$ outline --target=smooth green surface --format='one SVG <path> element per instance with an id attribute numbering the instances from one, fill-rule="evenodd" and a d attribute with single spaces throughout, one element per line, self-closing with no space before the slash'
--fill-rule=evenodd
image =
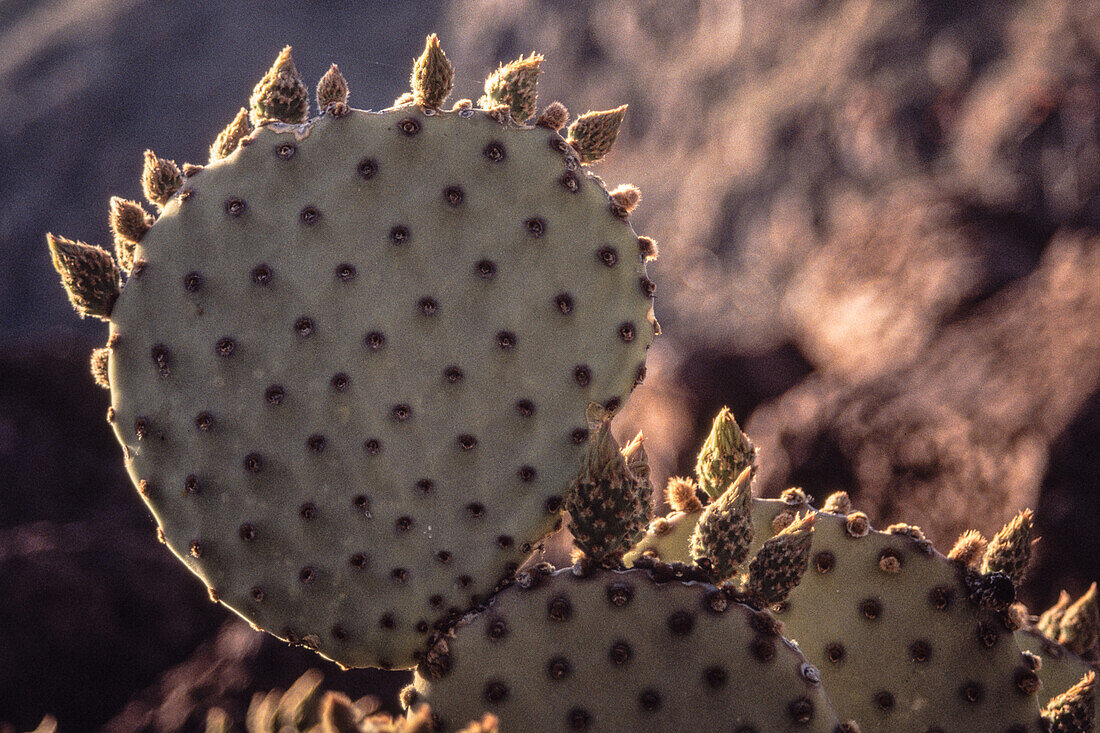
<path id="1" fill-rule="evenodd" d="M 651 302 L 638 283 L 645 270 L 631 226 L 610 213 L 606 190 L 579 168 L 580 190 L 571 193 L 560 181 L 568 166 L 550 130 L 499 125 L 480 112 L 426 114 L 410 107 L 379 113 L 357 111 L 338 119 L 323 116 L 308 128 L 260 129 L 248 144 L 187 180 L 188 199 L 174 198 L 135 251 L 145 268 L 127 283 L 112 315 L 113 350 L 110 367 L 116 433 L 130 455 L 129 474 L 150 487 L 148 501 L 171 547 L 234 611 L 278 636 L 295 636 L 342 664 L 410 667 L 431 623 L 450 608 L 462 610 L 487 593 L 557 521 L 544 502 L 565 493 L 584 453 L 570 435 L 583 426 L 589 401 L 626 400 L 652 337 Z M 170 373 L 161 377 L 150 352 L 157 343 L 168 348 Z M 385 333 L 385 348 L 372 352 L 363 341 L 371 330 Z M 273 271 L 268 285 L 256 285 L 249 274 L 262 263 Z M 494 279 L 479 278 L 475 264 L 486 258 L 496 263 Z M 553 302 L 562 291 L 571 294 L 575 308 L 564 316 Z M 259 474 L 244 470 L 245 456 L 256 451 L 264 458 Z M 618 250 L 618 263 L 609 268 L 596 255 L 606 245 Z M 286 390 L 281 405 L 268 404 L 264 391 L 273 384 Z M 200 433 L 194 420 L 205 410 L 214 416 L 213 430 Z M 524 222 L 537 216 L 545 222 L 544 236 L 533 238 Z M 365 180 L 357 169 L 364 158 L 374 159 L 378 172 Z M 589 367 L 592 381 L 582 388 L 573 377 L 578 364 Z M 463 200 L 452 207 L 443 193 L 451 185 L 463 188 Z M 398 246 L 388 236 L 394 226 L 408 227 L 409 239 Z M 502 145 L 506 157 L 495 162 L 483 153 L 490 142 Z M 203 278 L 197 292 L 185 291 L 184 277 L 195 271 Z M 402 403 L 412 408 L 408 421 L 394 421 L 391 408 Z M 312 334 L 303 338 L 294 327 L 300 317 L 312 318 Z M 423 315 L 417 304 L 427 296 L 439 303 L 434 315 Z M 230 216 L 225 206 L 233 197 L 245 201 L 243 215 Z M 356 267 L 356 277 L 342 282 L 335 272 L 344 263 Z M 223 336 L 237 342 L 229 357 L 215 353 Z M 516 409 L 518 399 L 534 402 L 535 414 L 523 418 Z M 501 350 L 497 333 L 514 332 L 515 348 Z M 621 323 L 633 323 L 636 337 L 628 343 L 618 334 Z M 369 517 L 351 503 L 358 494 L 370 497 Z M 372 437 L 383 444 L 378 455 L 367 455 L 362 445 Z M 422 129 L 407 137 L 398 124 L 413 118 Z M 306 448 L 313 434 L 326 438 L 323 453 Z M 201 493 L 184 493 L 186 476 L 197 476 Z M 306 206 L 321 213 L 311 226 L 300 219 Z M 443 373 L 454 364 L 464 379 L 450 384 Z M 145 417 L 149 435 L 139 441 L 134 422 Z M 459 448 L 460 435 L 477 437 L 472 451 Z M 343 393 L 331 386 L 338 372 L 349 378 Z M 254 541 L 240 539 L 242 523 L 255 527 Z M 358 552 L 370 558 L 362 570 L 348 562 Z M 310 521 L 298 514 L 306 501 L 317 509 Z M 465 507 L 482 503 L 484 516 L 474 519 Z M 296 147 L 289 159 L 275 154 L 286 143 Z M 532 481 L 519 478 L 524 465 L 536 469 Z M 299 581 L 305 567 L 315 570 L 311 584 Z M 195 540 L 203 546 L 201 559 L 188 554 Z M 423 478 L 434 482 L 430 494 L 417 488 Z M 395 528 L 401 517 L 412 519 L 407 532 Z M 392 578 L 399 567 L 408 571 L 404 583 Z"/>

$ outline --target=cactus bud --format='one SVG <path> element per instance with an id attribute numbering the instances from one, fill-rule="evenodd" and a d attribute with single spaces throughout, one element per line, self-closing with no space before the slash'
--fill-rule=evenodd
<path id="1" fill-rule="evenodd" d="M 414 64 L 411 79 L 413 102 L 424 107 L 439 108 L 452 90 L 454 73 L 452 65 L 441 48 L 437 36 L 433 33 L 427 37 L 424 51 Z"/>
<path id="2" fill-rule="evenodd" d="M 628 105 L 624 105 L 612 110 L 597 112 L 588 112 L 580 116 L 569 126 L 567 140 L 578 152 L 583 163 L 595 162 L 603 158 L 611 149 L 616 139 Z"/>
<path id="3" fill-rule="evenodd" d="M 252 123 L 257 126 L 266 121 L 275 120 L 290 124 L 298 124 L 304 121 L 308 114 L 308 93 L 291 56 L 291 47 L 286 45 L 269 70 L 255 87 L 250 100 L 250 111 Z"/>
<path id="4" fill-rule="evenodd" d="M 640 514 L 638 520 L 647 526 L 653 518 L 654 511 L 653 488 L 647 454 L 645 450 L 643 433 L 639 432 L 621 451 L 630 473 L 634 476 L 638 483 L 639 507 Z"/>
<path id="5" fill-rule="evenodd" d="M 645 533 L 647 522 L 640 521 L 641 513 L 638 482 L 632 474 L 610 431 L 610 420 L 604 420 L 590 441 L 581 474 L 575 482 L 564 504 L 571 517 L 568 527 L 574 536 L 574 543 L 578 550 L 599 565 L 610 567 L 619 564 L 622 557 Z"/>
<path id="6" fill-rule="evenodd" d="M 666 487 L 666 497 L 673 510 L 688 513 L 702 509 L 702 504 L 697 493 L 697 487 L 694 481 L 685 477 L 671 477 Z"/>
<path id="7" fill-rule="evenodd" d="M 480 107 L 487 109 L 500 105 L 506 105 L 515 121 L 523 123 L 536 113 L 537 83 L 542 56 L 533 53 L 528 57 L 522 57 L 499 68 L 490 74 L 484 84 L 484 96 L 479 99 L 478 103 Z"/>
<path id="8" fill-rule="evenodd" d="M 980 569 L 982 573 L 1003 572 L 1010 577 L 1018 587 L 1027 572 L 1031 557 L 1032 543 L 1033 512 L 1029 509 L 1024 509 L 1001 529 L 989 543 Z"/>
<path id="9" fill-rule="evenodd" d="M 134 248 L 154 222 L 153 217 L 147 213 L 139 203 L 117 197 L 110 197 L 110 225 L 114 235 L 116 257 L 122 270 L 129 273 L 133 263 Z"/>
<path id="10" fill-rule="evenodd" d="M 182 186 L 183 180 L 181 172 L 175 162 L 167 159 L 157 157 L 152 150 L 146 150 L 144 154 L 144 164 L 142 178 L 143 191 L 148 201 L 160 208 L 166 205 L 168 201 Z"/>
<path id="11" fill-rule="evenodd" d="M 765 542 L 749 564 L 747 587 L 749 593 L 767 604 L 781 603 L 799 583 L 807 566 L 816 514 L 808 513 L 797 518 L 780 532 Z"/>
<path id="12" fill-rule="evenodd" d="M 241 108 L 229 125 L 219 133 L 215 141 L 210 147 L 209 162 L 212 163 L 227 157 L 235 151 L 243 138 L 252 132 L 253 128 L 249 116 L 248 110 Z"/>
<path id="13" fill-rule="evenodd" d="M 108 362 L 111 351 L 109 347 L 103 347 L 92 350 L 90 362 L 91 371 L 95 384 L 108 390 L 110 386 L 108 375 Z"/>
<path id="14" fill-rule="evenodd" d="M 822 511 L 839 515 L 844 516 L 851 512 L 852 506 L 850 498 L 847 492 L 843 491 L 838 491 L 828 496 L 822 508 Z"/>
<path id="15" fill-rule="evenodd" d="M 1097 585 L 1094 581 L 1086 593 L 1066 609 L 1061 619 L 1057 641 L 1079 655 L 1083 655 L 1097 644 L 1099 622 L 1098 611 Z"/>
<path id="16" fill-rule="evenodd" d="M 639 189 L 631 184 L 623 184 L 608 193 L 614 206 L 624 214 L 628 214 L 634 210 L 641 200 L 641 193 Z"/>
<path id="17" fill-rule="evenodd" d="M 709 495 L 716 498 L 745 468 L 753 466 L 755 462 L 755 448 L 750 440 L 740 429 L 728 407 L 723 407 L 714 420 L 711 431 L 705 441 L 697 459 L 696 472 L 700 487 Z"/>
<path id="18" fill-rule="evenodd" d="M 564 127 L 569 118 L 569 113 L 567 108 L 559 102 L 555 101 L 546 107 L 536 120 L 536 125 L 542 127 L 557 131 Z"/>
<path id="19" fill-rule="evenodd" d="M 105 249 L 51 234 L 47 234 L 47 242 L 50 249 L 53 265 L 61 277 L 71 303 L 81 316 L 92 316 L 107 320 L 120 291 L 120 271 L 115 261 Z"/>
<path id="20" fill-rule="evenodd" d="M 692 558 L 697 561 L 704 559 L 709 560 L 714 580 L 720 581 L 733 576 L 737 568 L 747 555 L 753 536 L 751 513 L 752 496 L 750 487 L 752 470 L 746 467 L 737 479 L 721 496 L 708 506 L 697 523 L 690 539 L 690 547 Z"/>
<path id="21" fill-rule="evenodd" d="M 331 64 L 330 68 L 322 77 L 317 86 L 316 93 L 316 99 L 319 110 L 326 111 L 330 105 L 336 105 L 335 109 L 342 105 L 346 105 L 349 94 L 348 84 L 336 64 Z"/>
<path id="22" fill-rule="evenodd" d="M 976 530 L 966 530 L 958 539 L 948 554 L 948 558 L 969 568 L 977 570 L 986 550 L 988 542 L 981 533 Z"/>
<path id="23" fill-rule="evenodd" d="M 1072 604 L 1072 598 L 1065 590 L 1061 590 L 1058 601 L 1052 607 L 1043 612 L 1040 616 L 1036 625 L 1039 631 L 1053 641 L 1057 641 L 1060 631 L 1061 621 L 1064 616 L 1066 610 Z"/>
<path id="24" fill-rule="evenodd" d="M 1051 700 L 1040 715 L 1047 725 L 1045 729 L 1053 733 L 1076 733 L 1093 730 L 1096 723 L 1095 700 L 1095 671 L 1089 671 L 1073 687 Z"/>

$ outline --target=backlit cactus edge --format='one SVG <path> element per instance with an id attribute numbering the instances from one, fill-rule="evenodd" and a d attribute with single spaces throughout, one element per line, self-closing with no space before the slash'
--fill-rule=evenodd
<path id="1" fill-rule="evenodd" d="M 1036 622 L 1014 599 L 1033 543 L 1030 512 L 1023 512 L 990 542 L 970 532 L 944 557 L 913 526 L 895 525 L 880 533 L 839 493 L 815 510 L 805 492 L 791 488 L 779 501 L 752 498 L 757 449 L 724 409 L 699 454 L 695 477 L 672 479 L 666 493 L 674 513 L 653 519 L 655 497 L 641 435 L 621 450 L 611 433 L 612 418 L 645 375 L 645 353 L 658 330 L 645 265 L 657 247 L 628 224 L 641 195 L 629 184 L 610 190 L 588 169 L 612 147 L 627 108 L 587 113 L 570 124 L 563 104 L 535 105 L 542 56 L 525 56 L 490 73 L 481 98 L 442 109 L 455 75 L 434 34 L 413 67 L 410 91 L 381 113 L 351 109 L 345 80 L 334 64 L 316 86 L 316 116 L 287 47 L 213 145 L 208 164 L 181 166 L 147 151 L 141 186 L 156 216 L 134 201 L 111 198 L 114 251 L 48 234 L 52 258 L 76 311 L 110 322 L 108 344 L 92 354 L 92 374 L 113 395 L 109 415 L 135 485 L 159 523 L 161 540 L 207 584 L 211 595 L 263 630 L 345 665 L 417 670 L 403 698 L 409 717 L 390 719 L 304 678 L 290 692 L 256 696 L 245 724 L 249 731 L 502 730 L 1092 730 L 1096 717 L 1097 603 L 1095 587 L 1075 602 L 1067 596 Z M 565 516 L 575 540 L 574 566 L 560 570 L 531 562 L 532 553 Z M 224 712 L 213 708 L 206 719 L 210 732 L 234 729 Z"/>

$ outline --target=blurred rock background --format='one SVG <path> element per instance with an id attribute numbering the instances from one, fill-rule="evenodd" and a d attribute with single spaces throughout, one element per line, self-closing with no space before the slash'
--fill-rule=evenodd
<path id="1" fill-rule="evenodd" d="M 349 672 L 256 634 L 205 598 L 205 590 L 154 540 L 154 523 L 130 489 L 103 416 L 108 397 L 86 375 L 87 353 L 106 336 L 102 324 L 75 320 L 50 266 L 43 238 L 47 229 L 107 244 L 106 204 L 112 193 L 138 199 L 141 152 L 147 147 L 176 160 L 200 160 L 284 43 L 292 43 L 299 70 L 314 81 L 335 60 L 349 80 L 354 106 L 383 108 L 401 93 L 426 32 L 438 31 L 458 71 L 456 97 L 478 97 L 481 78 L 498 63 L 535 50 L 545 53 L 542 100 L 562 99 L 575 113 L 627 103 L 631 106 L 617 149 L 597 170 L 610 183 L 635 182 L 645 194 L 634 227 L 660 241 L 657 312 L 666 332 L 651 352 L 649 375 L 618 421 L 620 438 L 643 428 L 658 478 L 690 472 L 695 448 L 715 411 L 728 403 L 761 449 L 759 491 L 767 496 L 797 484 L 818 497 L 845 488 L 877 524 L 916 522 L 943 549 L 967 526 L 991 533 L 1020 508 L 1035 507 L 1042 540 L 1025 601 L 1049 606 L 1062 586 L 1077 594 L 1100 575 L 1100 3 L 1093 0 L 591 0 L 455 0 L 451 2 L 161 3 L 145 0 L 34 0 L 0 5 L 0 501 L 0 720 L 24 730 L 52 711 L 66 730 L 194 730 L 211 703 L 241 714 L 253 690 L 288 684 L 309 666 L 324 669 L 329 687 L 379 695 L 391 706 L 403 675 Z"/>

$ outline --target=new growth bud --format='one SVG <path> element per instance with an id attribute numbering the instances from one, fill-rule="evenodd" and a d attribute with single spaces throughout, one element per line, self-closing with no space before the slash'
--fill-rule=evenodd
<path id="1" fill-rule="evenodd" d="M 697 459 L 696 472 L 700 487 L 709 495 L 716 498 L 746 468 L 754 466 L 756 450 L 749 438 L 741 431 L 728 407 L 723 407 L 714 420 L 711 431 L 705 441 Z"/>
<path id="2" fill-rule="evenodd" d="M 567 124 L 569 117 L 569 113 L 566 107 L 562 103 L 555 101 L 546 107 L 536 120 L 536 125 L 557 131 Z"/>
<path id="3" fill-rule="evenodd" d="M 567 141 L 578 151 L 582 163 L 596 162 L 604 157 L 611 149 L 617 137 L 627 106 L 623 105 L 612 110 L 599 112 L 588 112 L 580 116 L 569 126 Z"/>
<path id="4" fill-rule="evenodd" d="M 537 82 L 543 56 L 533 53 L 528 57 L 523 57 L 502 66 L 488 76 L 484 84 L 484 95 L 478 100 L 478 105 L 486 110 L 500 105 L 507 105 L 514 121 L 522 123 L 532 117 L 536 112 Z"/>
<path id="5" fill-rule="evenodd" d="M 666 498 L 673 510 L 686 513 L 694 512 L 700 510 L 703 506 L 697 493 L 697 486 L 692 479 L 684 477 L 671 477 L 666 487 Z"/>
<path id="6" fill-rule="evenodd" d="M 1042 712 L 1041 716 L 1048 726 L 1046 729 L 1052 733 L 1079 733 L 1093 730 L 1096 722 L 1095 714 L 1095 685 L 1096 673 L 1090 670 L 1073 687 L 1051 700 Z"/>
<path id="7" fill-rule="evenodd" d="M 948 554 L 948 558 L 970 568 L 977 570 L 985 554 L 988 542 L 981 533 L 976 530 L 966 530 L 958 539 Z"/>
<path id="8" fill-rule="evenodd" d="M 803 574 L 807 567 L 814 523 L 816 515 L 811 512 L 797 518 L 780 532 L 765 542 L 754 558 L 749 562 L 747 588 L 751 595 L 770 605 L 784 601 L 801 580 Z"/>
<path id="9" fill-rule="evenodd" d="M 828 496 L 822 508 L 822 511 L 839 515 L 844 516 L 851 512 L 852 506 L 850 498 L 847 492 L 843 491 L 838 491 Z"/>
<path id="10" fill-rule="evenodd" d="M 438 37 L 434 33 L 427 37 L 424 51 L 414 64 L 411 77 L 412 101 L 421 106 L 431 108 L 439 108 L 452 90 L 454 74 L 453 67 L 440 46 Z"/>
<path id="11" fill-rule="evenodd" d="M 113 196 L 110 200 L 110 225 L 114 234 L 115 252 L 122 271 L 129 272 L 132 267 L 135 246 L 154 223 L 153 217 L 147 213 L 139 203 Z"/>
<path id="12" fill-rule="evenodd" d="M 72 304 L 81 316 L 93 316 L 107 321 L 121 289 L 119 268 L 110 254 L 105 249 L 51 234 L 46 234 L 53 264 L 59 274 Z"/>
<path id="13" fill-rule="evenodd" d="M 183 178 L 179 168 L 173 160 L 158 158 L 152 150 L 146 150 L 144 154 L 144 166 L 141 180 L 144 193 L 148 201 L 159 208 L 163 208 L 171 197 L 182 187 Z"/>
<path id="14" fill-rule="evenodd" d="M 335 63 L 329 69 L 323 76 L 319 82 L 316 91 L 316 99 L 319 110 L 324 111 L 328 110 L 330 105 L 346 105 L 349 94 L 348 84 Z"/>
<path id="15" fill-rule="evenodd" d="M 1057 641 L 1079 655 L 1084 655 L 1097 644 L 1100 621 L 1098 614 L 1097 585 L 1094 581 L 1086 593 L 1066 609 L 1059 626 Z"/>
<path id="16" fill-rule="evenodd" d="M 984 573 L 1003 572 L 1011 578 L 1018 587 L 1026 574 L 1031 558 L 1033 539 L 1033 512 L 1029 509 L 1024 509 L 1001 529 L 989 543 L 985 553 L 980 571 Z"/>
<path id="17" fill-rule="evenodd" d="M 250 100 L 250 112 L 253 125 L 258 126 L 266 121 L 274 120 L 290 124 L 298 124 L 304 121 L 308 114 L 308 92 L 291 56 L 291 46 L 286 46 L 281 52 L 274 64 L 255 87 Z"/>
<path id="18" fill-rule="evenodd" d="M 253 129 L 249 116 L 248 110 L 242 107 L 227 127 L 220 132 L 210 149 L 210 155 L 209 162 L 214 162 L 227 157 L 235 151 L 243 138 L 250 134 Z"/>
<path id="19" fill-rule="evenodd" d="M 708 506 L 697 523 L 690 540 L 690 551 L 694 561 L 708 560 L 715 581 L 721 581 L 733 576 L 740 564 L 748 554 L 753 535 L 751 512 L 752 497 L 751 490 L 752 469 L 746 468 L 732 485 L 716 500 Z"/>

